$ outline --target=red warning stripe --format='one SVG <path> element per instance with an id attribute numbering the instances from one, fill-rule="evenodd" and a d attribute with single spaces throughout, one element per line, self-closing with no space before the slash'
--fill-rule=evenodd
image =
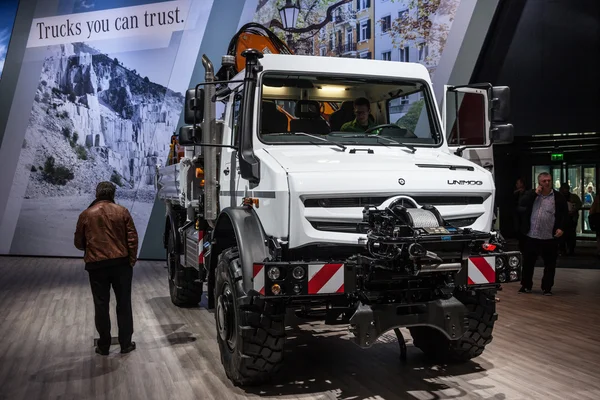
<path id="1" fill-rule="evenodd" d="M 469 259 L 478 269 L 489 283 L 495 283 L 495 272 L 491 265 L 482 257 L 474 257 Z"/>
<path id="2" fill-rule="evenodd" d="M 344 264 L 325 264 L 310 280 L 308 284 L 308 294 L 314 294 L 318 293 L 321 288 L 328 282 L 343 265 Z"/>
<path id="3" fill-rule="evenodd" d="M 264 284 L 265 284 L 264 271 L 264 265 L 262 264 L 253 264 L 253 288 L 257 291 L 262 295 L 266 294 L 265 293 L 265 289 Z"/>
<path id="4" fill-rule="evenodd" d="M 203 239 L 204 235 L 204 231 L 199 231 L 198 235 L 199 253 L 199 257 L 198 261 L 200 265 L 204 264 L 205 263 L 204 250 L 204 243 Z"/>
<path id="5" fill-rule="evenodd" d="M 344 293 L 344 284 L 342 284 L 340 288 L 335 292 L 337 293 Z"/>
<path id="6" fill-rule="evenodd" d="M 260 264 L 253 264 L 253 277 L 256 277 L 260 272 L 263 269 L 264 265 Z"/>

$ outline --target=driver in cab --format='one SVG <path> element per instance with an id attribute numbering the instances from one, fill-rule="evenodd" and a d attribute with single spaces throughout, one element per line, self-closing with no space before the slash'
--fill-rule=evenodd
<path id="1" fill-rule="evenodd" d="M 343 126 L 339 129 L 343 132 L 350 132 L 363 133 L 372 127 L 376 126 L 373 119 L 370 115 L 370 103 L 368 99 L 363 97 L 357 98 L 354 102 L 354 109 L 355 119 L 342 125 Z"/>

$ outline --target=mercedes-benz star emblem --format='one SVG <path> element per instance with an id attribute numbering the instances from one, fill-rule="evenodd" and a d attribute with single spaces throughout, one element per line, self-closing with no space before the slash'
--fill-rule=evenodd
<path id="1" fill-rule="evenodd" d="M 405 184 L 405 180 L 403 178 L 399 178 L 401 179 L 398 179 L 398 183 L 401 185 L 404 185 Z"/>

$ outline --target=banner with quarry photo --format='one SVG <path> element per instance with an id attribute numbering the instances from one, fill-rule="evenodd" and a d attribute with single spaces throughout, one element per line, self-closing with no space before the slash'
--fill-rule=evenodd
<path id="1" fill-rule="evenodd" d="M 188 87 L 213 2 L 205 0 L 148 1 L 130 0 L 116 1 L 65 0 L 58 2 L 57 14 L 33 19 L 25 57 L 41 62 L 35 93 L 10 195 L 12 199 L 20 198 L 20 209 L 10 249 L 12 255 L 81 256 L 81 252 L 73 247 L 73 234 L 78 215 L 94 200 L 96 183 L 104 180 L 114 182 L 117 187 L 116 202 L 128 208 L 132 214 L 142 243 L 155 199 L 153 180 L 156 163 L 164 163 L 168 155 L 171 136 L 176 131 L 183 105 L 185 91 Z"/>

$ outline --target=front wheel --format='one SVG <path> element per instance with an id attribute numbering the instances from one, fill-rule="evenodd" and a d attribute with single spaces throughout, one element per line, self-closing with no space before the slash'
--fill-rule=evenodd
<path id="1" fill-rule="evenodd" d="M 457 294 L 456 298 L 465 305 L 468 311 L 469 326 L 463 337 L 455 341 L 451 341 L 437 329 L 419 326 L 409 328 L 415 346 L 419 348 L 428 356 L 445 361 L 466 361 L 481 355 L 485 348 L 493 339 L 492 333 L 494 324 L 497 319 L 495 296 L 494 291 L 476 290 L 473 294 L 463 293 Z"/>
<path id="2" fill-rule="evenodd" d="M 248 305 L 239 305 L 239 299 L 245 295 L 242 285 L 242 277 L 237 248 L 230 248 L 221 253 L 216 271 L 214 294 L 216 305 L 215 315 L 217 330 L 217 337 L 223 366 L 229 379 L 236 385 L 254 385 L 266 382 L 280 367 L 282 363 L 285 338 L 284 327 L 284 318 L 285 308 L 280 304 L 266 301 L 254 296 Z"/>

